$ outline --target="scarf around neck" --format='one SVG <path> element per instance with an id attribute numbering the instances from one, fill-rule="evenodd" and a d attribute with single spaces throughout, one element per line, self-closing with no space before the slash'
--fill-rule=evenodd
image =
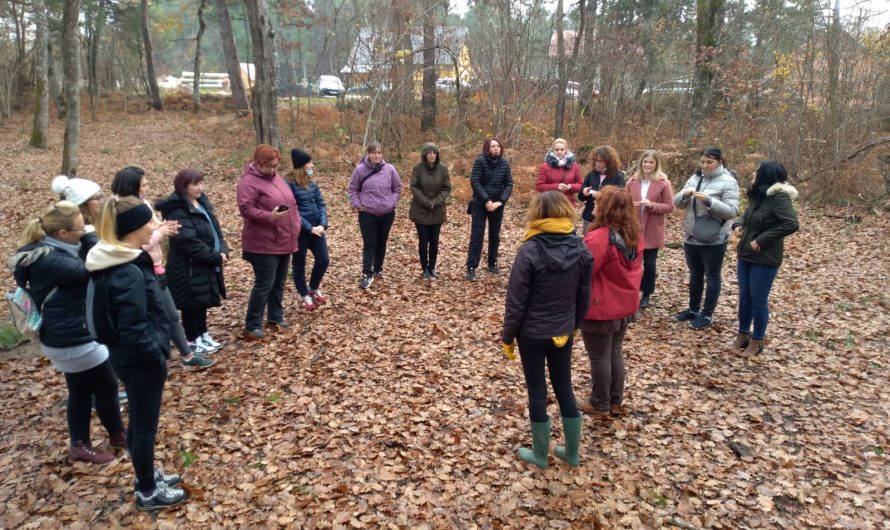
<path id="1" fill-rule="evenodd" d="M 537 220 L 530 223 L 523 239 L 525 241 L 543 233 L 562 234 L 569 234 L 574 232 L 575 228 L 570 218 L 546 218 Z"/>

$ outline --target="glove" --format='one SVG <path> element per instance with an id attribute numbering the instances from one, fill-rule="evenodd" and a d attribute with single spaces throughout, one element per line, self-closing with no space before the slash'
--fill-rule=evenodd
<path id="1" fill-rule="evenodd" d="M 516 359 L 515 348 L 515 343 L 508 343 L 502 342 L 502 349 L 504 353 L 508 360 L 512 361 Z"/>
<path id="2" fill-rule="evenodd" d="M 568 342 L 569 336 L 570 335 L 564 335 L 562 336 L 558 336 L 552 337 L 552 341 L 555 346 L 559 348 L 563 347 Z"/>

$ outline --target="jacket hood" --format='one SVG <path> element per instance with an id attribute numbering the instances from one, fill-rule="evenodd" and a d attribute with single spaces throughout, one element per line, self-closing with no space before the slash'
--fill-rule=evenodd
<path id="1" fill-rule="evenodd" d="M 88 252 L 86 260 L 86 269 L 91 272 L 103 270 L 119 265 L 130 262 L 138 258 L 143 251 L 140 249 L 120 248 L 101 240 Z"/>
<path id="2" fill-rule="evenodd" d="M 153 207 L 166 218 L 170 212 L 178 208 L 187 208 L 189 205 L 178 193 L 174 192 L 165 199 L 158 200 Z"/>
<path id="3" fill-rule="evenodd" d="M 371 171 L 381 169 L 386 163 L 385 159 L 382 159 L 380 163 L 376 164 L 372 163 L 367 155 L 362 157 L 359 165 L 364 167 Z"/>
<path id="4" fill-rule="evenodd" d="M 637 248 L 628 248 L 620 233 L 610 228 L 609 231 L 609 243 L 617 248 L 622 258 L 623 263 L 627 268 L 637 257 Z"/>
<path id="5" fill-rule="evenodd" d="M 42 244 L 39 242 L 35 242 L 26 245 L 17 250 L 15 254 L 7 258 L 7 267 L 11 272 L 15 272 L 17 268 L 25 269 L 31 266 L 41 258 L 53 251 L 52 247 Z"/>
<path id="6" fill-rule="evenodd" d="M 260 171 L 254 162 L 246 162 L 244 169 L 244 175 L 251 175 L 264 180 L 273 180 L 277 173 L 272 175 L 268 175 Z"/>
<path id="7" fill-rule="evenodd" d="M 421 162 L 427 165 L 426 157 L 429 152 L 435 152 L 436 156 L 436 159 L 433 167 L 439 163 L 440 159 L 440 153 L 438 148 L 435 143 L 429 142 L 423 145 L 421 149 Z"/>
<path id="8" fill-rule="evenodd" d="M 556 168 L 561 167 L 559 164 L 559 160 L 556 156 L 552 151 L 553 150 L 549 150 L 545 156 L 545 161 L 550 167 Z M 567 151 L 565 158 L 565 163 L 563 167 L 567 168 L 571 168 L 575 161 L 575 156 L 573 152 Z"/>
<path id="9" fill-rule="evenodd" d="M 548 271 L 555 272 L 560 272 L 568 270 L 576 266 L 582 255 L 581 252 L 588 252 L 586 248 L 581 241 L 574 233 L 566 234 L 544 233 L 533 237 L 529 240 L 538 243 L 540 250 L 540 256 L 545 267 Z"/>
<path id="10" fill-rule="evenodd" d="M 769 196 L 774 195 L 778 193 L 784 193 L 788 195 L 793 202 L 798 196 L 798 190 L 793 186 L 789 184 L 780 182 L 774 184 L 767 190 L 766 195 Z"/>

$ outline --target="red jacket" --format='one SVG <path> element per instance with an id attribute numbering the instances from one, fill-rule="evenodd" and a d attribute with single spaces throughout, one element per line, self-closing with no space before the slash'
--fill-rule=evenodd
<path id="1" fill-rule="evenodd" d="M 237 199 L 239 210 L 243 219 L 242 240 L 242 251 L 268 255 L 285 255 L 295 253 L 298 247 L 297 242 L 301 228 L 301 223 L 294 195 L 287 183 L 278 175 L 269 176 L 261 173 L 252 162 L 246 165 L 244 172 L 237 186 Z M 287 215 L 275 221 L 272 220 L 272 210 L 281 204 L 289 207 Z"/>
<path id="2" fill-rule="evenodd" d="M 552 190 L 558 190 L 560 182 L 571 185 L 571 190 L 564 193 L 571 203 L 575 205 L 575 195 L 581 190 L 582 180 L 578 163 L 573 161 L 572 166 L 554 167 L 546 162 L 539 167 L 538 175 L 536 181 L 536 190 L 540 193 Z"/>
<path id="3" fill-rule="evenodd" d="M 647 207 L 640 207 L 641 213 L 641 224 L 643 231 L 644 249 L 654 249 L 662 247 L 665 241 L 665 216 L 671 213 L 675 208 L 673 201 L 673 193 L 671 183 L 666 177 L 660 180 L 652 180 L 649 185 L 646 198 L 652 202 L 651 208 Z M 626 189 L 631 190 L 634 202 L 639 202 L 641 198 L 642 181 L 634 176 L 626 185 Z"/>
<path id="4" fill-rule="evenodd" d="M 610 242 L 610 228 L 602 227 L 588 233 L 583 239 L 594 258 L 594 270 L 592 279 L 591 300 L 585 319 L 603 321 L 625 318 L 635 313 L 639 305 L 639 292 L 642 275 L 642 263 L 643 241 L 641 237 L 638 242 L 634 260 L 628 261 L 626 254 L 618 245 Z"/>

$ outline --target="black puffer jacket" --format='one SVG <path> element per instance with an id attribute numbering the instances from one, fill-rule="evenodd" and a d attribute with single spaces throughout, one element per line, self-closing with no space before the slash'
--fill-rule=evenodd
<path id="1" fill-rule="evenodd" d="M 591 281 L 593 269 L 593 258 L 582 240 L 573 234 L 558 234 L 546 233 L 532 237 L 521 246 L 514 261 L 509 280 L 505 308 L 502 339 L 505 343 L 512 343 L 517 336 L 538 339 L 569 335 L 580 326 L 590 302 Z"/>
<path id="2" fill-rule="evenodd" d="M 166 268 L 167 283 L 176 305 L 180 310 L 184 309 L 218 307 L 226 294 L 222 271 L 222 262 L 221 253 L 229 254 L 229 249 L 224 242 L 219 224 L 210 201 L 202 194 L 198 201 L 208 213 L 213 224 L 208 223 L 207 218 L 189 202 L 176 193 L 172 193 L 168 198 L 157 203 L 156 208 L 166 220 L 174 220 L 180 223 L 179 233 L 169 239 L 169 251 Z M 220 241 L 220 251 L 214 251 L 213 229 L 217 231 Z"/>
<path id="3" fill-rule="evenodd" d="M 512 193 L 513 181 L 509 163 L 502 157 L 492 158 L 480 153 L 475 160 L 470 177 L 473 191 L 472 201 L 482 206 L 489 201 L 506 203 Z"/>
<path id="4" fill-rule="evenodd" d="M 65 348 L 93 342 L 84 320 L 84 302 L 89 276 L 84 264 L 86 254 L 96 241 L 96 236 L 90 232 L 81 239 L 81 248 L 79 257 L 59 248 L 49 246 L 42 242 L 27 244 L 16 251 L 16 258 L 25 258 L 24 253 L 32 254 L 36 260 L 29 264 L 16 266 L 14 276 L 17 285 L 27 286 L 35 302 L 42 307 L 42 324 L 39 331 L 40 343 L 53 348 Z M 47 300 L 47 296 L 54 288 L 58 289 Z"/>
<path id="5" fill-rule="evenodd" d="M 581 217 L 584 221 L 593 222 L 593 211 L 595 204 L 595 200 L 593 196 L 584 196 L 583 189 L 589 187 L 593 190 L 598 191 L 603 187 L 610 185 L 625 188 L 626 181 L 624 173 L 619 170 L 614 177 L 607 177 L 600 182 L 601 173 L 593 169 L 586 175 L 581 190 L 578 194 L 578 199 L 585 204 Z"/>

